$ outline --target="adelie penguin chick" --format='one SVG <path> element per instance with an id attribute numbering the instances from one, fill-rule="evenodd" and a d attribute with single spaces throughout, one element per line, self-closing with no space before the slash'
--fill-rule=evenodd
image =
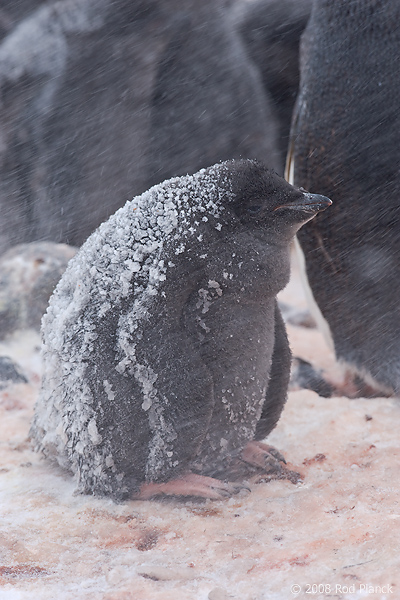
<path id="1" fill-rule="evenodd" d="M 290 353 L 284 326 L 275 297 L 289 280 L 289 245 L 299 227 L 331 203 L 327 198 L 294 189 L 280 177 L 255 161 L 242 160 L 222 163 L 186 177 L 175 178 L 158 185 L 128 203 L 96 230 L 73 258 L 52 297 L 42 324 L 44 375 L 31 432 L 37 448 L 76 474 L 81 492 L 110 496 L 117 500 L 167 494 L 219 498 L 232 494 L 243 486 L 228 482 L 237 462 L 267 466 L 283 457 L 259 442 L 273 429 L 285 404 L 290 368 Z"/>
<path id="2" fill-rule="evenodd" d="M 400 75 L 398 58 L 400 43 L 400 2 L 396 0 L 316 0 L 302 41 L 301 54 L 301 83 L 292 125 L 288 180 L 295 185 L 325 194 L 333 200 L 332 210 L 320 215 L 300 231 L 298 237 L 316 318 L 335 350 L 337 358 L 344 364 L 347 382 L 344 392 L 348 395 L 400 394 L 400 229 L 399 224 L 400 164 L 400 112 L 398 106 Z M 360 385 L 360 377 L 373 389 Z"/>

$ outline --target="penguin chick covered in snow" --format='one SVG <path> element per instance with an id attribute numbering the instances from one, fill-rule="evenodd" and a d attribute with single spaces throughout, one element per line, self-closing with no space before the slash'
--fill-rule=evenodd
<path id="1" fill-rule="evenodd" d="M 229 483 L 238 462 L 267 466 L 283 458 L 261 442 L 277 423 L 286 398 L 290 367 L 290 353 L 284 326 L 275 297 L 289 280 L 289 245 L 299 227 L 331 203 L 327 198 L 298 190 L 254 160 L 224 162 L 189 176 L 175 178 L 158 185 L 126 204 L 93 233 L 70 263 L 52 297 L 42 325 L 44 370 L 43 380 L 31 432 L 37 448 L 76 474 L 81 492 L 112 496 L 116 500 L 171 494 L 220 498 L 238 491 L 242 486 Z"/>

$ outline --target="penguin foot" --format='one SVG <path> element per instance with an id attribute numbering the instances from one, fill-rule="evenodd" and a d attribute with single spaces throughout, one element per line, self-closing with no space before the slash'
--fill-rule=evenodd
<path id="1" fill-rule="evenodd" d="M 350 369 L 346 369 L 341 377 L 332 377 L 318 370 L 308 362 L 298 357 L 292 359 L 291 376 L 289 386 L 289 391 L 296 391 L 300 389 L 309 389 L 315 392 L 322 397 L 344 396 L 351 399 L 363 397 L 363 398 L 390 397 L 393 395 L 393 391 L 378 386 L 378 384 L 368 383 L 360 376 Z"/>
<path id="2" fill-rule="evenodd" d="M 366 382 L 358 375 L 349 370 L 345 372 L 343 380 L 337 383 L 334 389 L 335 395 L 341 396 L 345 396 L 351 399 L 362 397 L 363 398 L 389 397 L 394 394 L 390 390 L 380 389 Z"/>
<path id="3" fill-rule="evenodd" d="M 146 483 L 141 486 L 140 491 L 131 499 L 140 500 L 146 500 L 160 495 L 173 496 L 186 496 L 204 498 L 214 500 L 222 500 L 238 493 L 244 489 L 250 491 L 248 486 L 241 484 L 224 482 L 214 478 L 189 472 L 181 477 L 164 483 Z"/>
<path id="4" fill-rule="evenodd" d="M 251 441 L 244 448 L 241 455 L 241 459 L 245 462 L 251 465 L 262 469 L 263 473 L 256 476 L 258 482 L 274 479 L 287 479 L 293 483 L 297 483 L 301 478 L 300 474 L 287 468 L 285 459 L 279 451 L 270 445 L 256 441 Z"/>
<path id="5" fill-rule="evenodd" d="M 282 468 L 281 462 L 282 463 L 286 464 L 286 460 L 280 452 L 271 446 L 258 441 L 250 441 L 242 451 L 241 457 L 245 462 L 257 467 L 261 467 L 265 472 L 280 472 Z"/>

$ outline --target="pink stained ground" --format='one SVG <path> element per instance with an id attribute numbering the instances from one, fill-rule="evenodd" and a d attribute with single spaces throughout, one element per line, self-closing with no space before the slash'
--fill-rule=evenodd
<path id="1" fill-rule="evenodd" d="M 280 422 L 267 441 L 284 453 L 289 467 L 302 473 L 304 482 L 295 485 L 285 480 L 250 485 L 251 493 L 244 492 L 228 500 L 199 502 L 177 501 L 132 501 L 118 506 L 107 500 L 74 495 L 74 482 L 69 475 L 52 466 L 32 452 L 26 438 L 39 383 L 38 335 L 22 332 L 0 346 L 0 354 L 12 355 L 32 377 L 33 383 L 13 385 L 0 392 L 0 600 L 159 600 L 273 600 L 333 598 L 347 600 L 400 598 L 400 495 L 400 435 L 400 403 L 396 398 L 359 399 L 337 398 L 326 399 L 306 390 L 291 392 Z M 332 374 L 340 372 L 319 331 L 291 326 L 287 327 L 293 352 Z M 296 267 L 290 283 L 281 296 L 286 302 L 304 309 L 305 302 Z"/>

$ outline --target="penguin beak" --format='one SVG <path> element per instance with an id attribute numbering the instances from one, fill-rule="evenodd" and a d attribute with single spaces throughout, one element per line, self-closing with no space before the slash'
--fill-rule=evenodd
<path id="1" fill-rule="evenodd" d="M 309 213 L 314 215 L 318 212 L 322 211 L 329 207 L 333 203 L 330 199 L 324 196 L 316 194 L 307 193 L 303 193 L 303 196 L 298 199 L 294 202 L 290 202 L 286 204 L 280 205 L 273 210 L 283 209 L 287 209 Z"/>

